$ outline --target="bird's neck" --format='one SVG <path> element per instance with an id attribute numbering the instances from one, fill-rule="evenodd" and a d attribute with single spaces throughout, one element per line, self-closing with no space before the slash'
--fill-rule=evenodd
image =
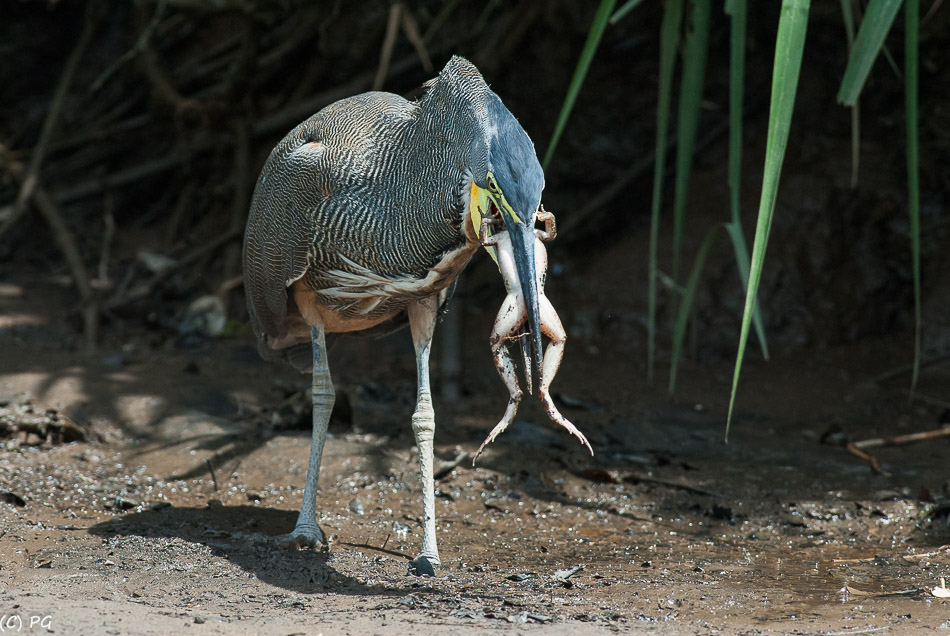
<path id="1" fill-rule="evenodd" d="M 459 77 L 439 77 L 419 102 L 420 110 L 419 124 L 420 132 L 428 136 L 430 142 L 434 136 L 441 152 L 468 152 L 483 139 L 477 138 L 484 136 L 488 114 L 487 104 L 493 95 L 488 87 L 481 78 Z"/>

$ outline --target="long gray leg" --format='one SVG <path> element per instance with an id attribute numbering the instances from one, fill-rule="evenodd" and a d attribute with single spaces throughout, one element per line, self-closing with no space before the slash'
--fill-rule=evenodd
<path id="1" fill-rule="evenodd" d="M 294 531 L 280 538 L 285 547 L 314 547 L 325 542 L 323 533 L 316 521 L 316 497 L 323 450 L 328 426 L 335 399 L 335 393 L 327 361 L 325 339 L 323 327 L 310 327 L 313 353 L 312 394 L 313 407 L 312 411 L 313 425 L 310 455 L 302 503 Z"/>
<path id="2" fill-rule="evenodd" d="M 423 500 L 423 516 L 424 520 L 422 549 L 420 557 L 425 557 L 432 564 L 437 566 L 440 562 L 437 546 L 435 520 L 434 480 L 433 473 L 434 451 L 433 447 L 435 424 L 429 377 L 429 364 L 430 348 L 437 315 L 438 303 L 434 296 L 412 303 L 408 309 L 410 323 L 416 358 L 418 384 L 416 408 L 412 418 L 412 426 L 418 448 Z"/>

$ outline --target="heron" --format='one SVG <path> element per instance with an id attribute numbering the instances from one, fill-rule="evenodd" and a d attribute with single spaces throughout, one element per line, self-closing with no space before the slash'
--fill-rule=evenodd
<path id="1" fill-rule="evenodd" d="M 416 102 L 385 92 L 368 92 L 332 103 L 293 129 L 271 152 L 256 183 L 244 238 L 244 273 L 250 319 L 262 356 L 286 359 L 302 371 L 312 373 L 313 425 L 310 454 L 301 507 L 294 530 L 279 539 L 284 546 L 315 547 L 326 542 L 316 519 L 316 497 L 322 454 L 335 395 L 327 360 L 326 334 L 365 331 L 385 332 L 409 323 L 416 361 L 417 395 L 411 422 L 418 453 L 422 489 L 423 539 L 416 563 L 440 564 L 436 536 L 433 468 L 435 423 L 429 373 L 430 349 L 438 315 L 451 296 L 458 275 L 484 241 L 482 217 L 506 238 L 500 243 L 515 264 L 510 267 L 526 317 L 525 357 L 534 376 L 542 379 L 542 325 L 536 257 L 535 220 L 545 179 L 531 138 L 469 60 L 454 55 Z"/>

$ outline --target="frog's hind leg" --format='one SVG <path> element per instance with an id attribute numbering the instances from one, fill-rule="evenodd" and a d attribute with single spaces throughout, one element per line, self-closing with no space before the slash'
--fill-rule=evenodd
<path id="1" fill-rule="evenodd" d="M 539 392 L 545 411 L 551 420 L 564 428 L 578 439 L 593 455 L 593 451 L 586 437 L 568 420 L 559 412 L 550 394 L 550 385 L 559 369 L 566 341 L 566 335 L 559 317 L 548 299 L 543 295 L 539 298 L 541 326 L 542 331 L 549 339 L 549 343 L 545 351 L 542 364 L 542 375 L 539 385 Z"/>
<path id="2" fill-rule="evenodd" d="M 505 300 L 497 316 L 490 342 L 495 364 L 499 374 L 509 392 L 509 401 L 504 415 L 475 453 L 473 463 L 488 445 L 510 426 L 516 414 L 522 395 L 517 379 L 516 366 L 509 349 L 518 329 L 526 322 L 527 316 L 523 301 L 519 301 L 516 295 L 508 295 Z"/>

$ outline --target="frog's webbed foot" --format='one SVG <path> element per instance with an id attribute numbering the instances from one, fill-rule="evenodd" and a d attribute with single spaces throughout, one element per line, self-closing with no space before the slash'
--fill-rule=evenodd
<path id="1" fill-rule="evenodd" d="M 544 223 L 544 230 L 535 230 L 537 236 L 541 241 L 548 242 L 553 241 L 557 235 L 556 222 L 554 214 L 545 210 L 541 204 L 539 211 L 536 214 L 536 219 Z"/>
<path id="2" fill-rule="evenodd" d="M 504 415 L 475 453 L 473 457 L 473 465 L 485 448 L 510 426 L 514 419 L 521 399 L 523 395 L 517 379 L 514 362 L 509 351 L 512 335 L 516 330 L 517 326 L 523 322 L 523 315 L 518 312 L 517 299 L 510 295 L 503 304 L 502 310 L 499 314 L 499 326 L 504 328 L 497 328 L 492 338 L 491 346 L 496 367 L 509 393 L 509 401 Z"/>
<path id="3" fill-rule="evenodd" d="M 564 328 L 554 308 L 545 295 L 539 299 L 542 332 L 550 339 L 544 355 L 542 365 L 542 376 L 539 386 L 539 394 L 544 410 L 550 419 L 573 435 L 593 454 L 592 447 L 581 431 L 559 412 L 550 394 L 550 386 L 559 368 L 567 338 Z"/>
<path id="4" fill-rule="evenodd" d="M 593 456 L 594 452 L 590 444 L 582 432 L 578 429 L 566 418 L 561 414 L 554 403 L 547 388 L 539 390 L 544 409 L 551 421 L 566 429 L 569 433 L 575 436 L 589 451 Z"/>
<path id="5" fill-rule="evenodd" d="M 484 247 L 493 246 L 497 244 L 497 237 L 493 236 L 504 229 L 504 223 L 500 218 L 484 217 L 479 228 L 479 243 Z"/>
<path id="6" fill-rule="evenodd" d="M 502 419 L 493 429 L 477 450 L 473 457 L 473 465 L 488 444 L 492 443 L 495 439 L 509 427 L 513 421 L 516 414 L 521 397 L 521 391 L 519 390 L 511 396 L 506 411 Z"/>

